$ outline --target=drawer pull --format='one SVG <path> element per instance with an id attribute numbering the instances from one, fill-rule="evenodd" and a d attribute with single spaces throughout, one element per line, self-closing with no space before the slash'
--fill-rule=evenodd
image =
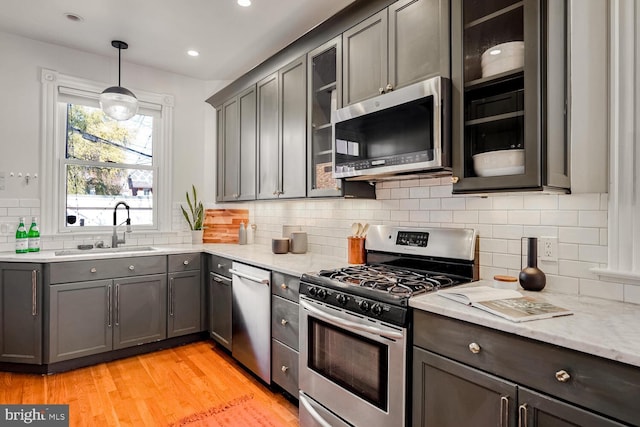
<path id="1" fill-rule="evenodd" d="M 131 265 L 128 267 L 130 271 L 134 271 L 135 270 L 135 266 L 133 265 Z"/>
<path id="2" fill-rule="evenodd" d="M 289 287 L 285 284 L 287 283 L 282 283 L 280 286 L 281 289 L 285 290 Z"/>
<path id="3" fill-rule="evenodd" d="M 478 354 L 480 352 L 481 348 L 477 343 L 473 342 L 474 343 L 470 343 L 468 347 L 470 351 L 474 354 Z"/>
<path id="4" fill-rule="evenodd" d="M 507 427 L 508 425 L 509 411 L 509 398 L 506 396 L 501 396 L 500 411 L 500 427 Z"/>
<path id="5" fill-rule="evenodd" d="M 286 319 L 281 319 L 281 324 L 282 326 L 286 326 L 288 322 Z"/>
<path id="6" fill-rule="evenodd" d="M 217 267 L 218 269 L 222 269 L 223 267 L 223 265 L 219 263 L 218 262 Z"/>
<path id="7" fill-rule="evenodd" d="M 97 271 L 98 270 L 94 267 L 93 266 L 90 270 L 91 273 L 96 273 Z"/>
<path id="8" fill-rule="evenodd" d="M 283 365 L 281 368 L 281 370 L 284 374 L 285 373 L 287 372 L 289 368 L 288 367 Z"/>
<path id="9" fill-rule="evenodd" d="M 184 260 L 183 263 L 185 266 L 189 265 L 189 260 Z"/>
<path id="10" fill-rule="evenodd" d="M 555 375 L 556 379 L 560 382 L 565 383 L 569 381 L 570 379 L 571 378 L 569 373 L 564 370 L 561 370 L 555 373 Z"/>

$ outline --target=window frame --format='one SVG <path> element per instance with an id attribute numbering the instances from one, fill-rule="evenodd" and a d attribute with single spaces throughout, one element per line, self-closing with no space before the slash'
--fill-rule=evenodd
<path id="1" fill-rule="evenodd" d="M 57 104 L 66 98 L 73 97 L 86 101 L 86 105 L 90 105 L 93 101 L 97 102 L 100 92 L 109 85 L 62 74 L 55 71 L 42 68 L 41 73 L 42 96 L 41 147 L 40 178 L 41 213 L 40 226 L 41 234 L 52 235 L 92 234 L 111 230 L 112 226 L 98 227 L 66 227 L 64 211 L 66 204 L 66 165 L 74 163 L 65 158 L 66 134 L 66 112 L 62 112 Z M 142 109 L 156 111 L 158 116 L 154 118 L 153 165 L 154 183 L 153 193 L 154 201 L 154 225 L 133 225 L 134 230 L 166 232 L 171 230 L 171 157 L 172 145 L 174 96 L 147 92 L 136 89 L 135 92 Z"/>

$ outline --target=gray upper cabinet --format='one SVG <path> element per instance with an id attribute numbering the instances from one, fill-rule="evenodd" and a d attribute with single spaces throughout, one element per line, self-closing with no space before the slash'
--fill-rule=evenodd
<path id="1" fill-rule="evenodd" d="M 452 90 L 453 183 L 453 193 L 462 193 L 493 191 L 538 190 L 549 187 L 564 190 L 570 188 L 569 175 L 567 108 L 568 103 L 567 86 L 567 6 L 566 1 L 537 0 L 486 2 L 471 0 L 453 0 L 452 5 Z"/>
<path id="2" fill-rule="evenodd" d="M 305 197 L 306 193 L 306 57 L 302 57 L 257 83 L 258 147 L 258 199 L 288 198 Z"/>
<path id="3" fill-rule="evenodd" d="M 223 167 L 222 201 L 245 200 L 254 200 L 256 196 L 256 93 L 254 85 L 223 104 L 220 110 L 221 116 L 219 123 L 222 128 L 221 138 L 218 143 L 224 147 L 222 161 L 217 163 Z"/>
<path id="4" fill-rule="evenodd" d="M 216 111 L 217 132 L 216 161 L 216 201 L 218 202 L 223 201 L 224 187 L 224 159 L 225 155 L 224 146 L 224 117 L 222 107 Z"/>
<path id="5" fill-rule="evenodd" d="M 343 33 L 343 62 L 344 68 L 343 99 L 345 106 L 436 75 L 449 77 L 450 73 L 449 48 L 450 44 L 449 29 L 449 2 L 445 0 L 400 0 Z"/>
<path id="6" fill-rule="evenodd" d="M 42 332 L 43 328 L 42 305 L 43 298 L 42 269 L 41 264 L 11 263 L 1 263 L 0 268 L 0 361 L 33 364 L 40 364 L 42 360 Z"/>
<path id="7" fill-rule="evenodd" d="M 277 197 L 279 189 L 279 129 L 278 86 L 279 82 L 277 73 L 274 73 L 257 83 L 257 122 L 258 126 L 257 130 L 258 144 L 258 166 L 257 199 L 268 199 Z"/>
<path id="8" fill-rule="evenodd" d="M 254 85 L 223 104 L 218 111 L 218 179 L 221 180 L 218 185 L 218 201 L 252 200 L 256 198 L 256 91 Z"/>

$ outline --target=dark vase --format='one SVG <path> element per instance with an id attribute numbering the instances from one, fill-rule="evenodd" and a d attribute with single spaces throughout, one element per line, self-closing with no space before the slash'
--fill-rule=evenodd
<path id="1" fill-rule="evenodd" d="M 537 268 L 537 238 L 532 237 L 527 239 L 526 237 L 528 246 L 527 265 L 519 274 L 519 282 L 523 289 L 530 291 L 540 291 L 546 286 L 546 276 L 541 270 Z"/>

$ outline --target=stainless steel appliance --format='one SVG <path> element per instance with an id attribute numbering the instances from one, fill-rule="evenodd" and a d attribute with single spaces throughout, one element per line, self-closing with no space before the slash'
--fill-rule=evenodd
<path id="1" fill-rule="evenodd" d="M 443 171 L 451 171 L 450 108 L 450 81 L 442 77 L 435 77 L 337 110 L 332 113 L 333 159 L 333 178 L 368 179 L 408 172 Z"/>
<path id="2" fill-rule="evenodd" d="M 404 426 L 408 423 L 407 378 L 410 374 L 410 367 L 407 362 L 411 336 L 411 315 L 408 305 L 410 296 L 471 281 L 477 279 L 476 245 L 477 233 L 473 229 L 405 228 L 386 226 L 371 226 L 366 239 L 367 264 L 333 270 L 328 270 L 302 275 L 300 287 L 300 342 L 299 377 L 300 426 L 362 426 L 371 427 Z"/>
<path id="3" fill-rule="evenodd" d="M 271 378 L 271 333 L 270 329 L 271 321 L 270 304 L 271 306 L 270 271 L 264 270 L 233 261 L 232 267 L 229 271 L 232 275 L 232 292 L 233 296 L 232 311 L 232 356 L 269 385 Z"/>

